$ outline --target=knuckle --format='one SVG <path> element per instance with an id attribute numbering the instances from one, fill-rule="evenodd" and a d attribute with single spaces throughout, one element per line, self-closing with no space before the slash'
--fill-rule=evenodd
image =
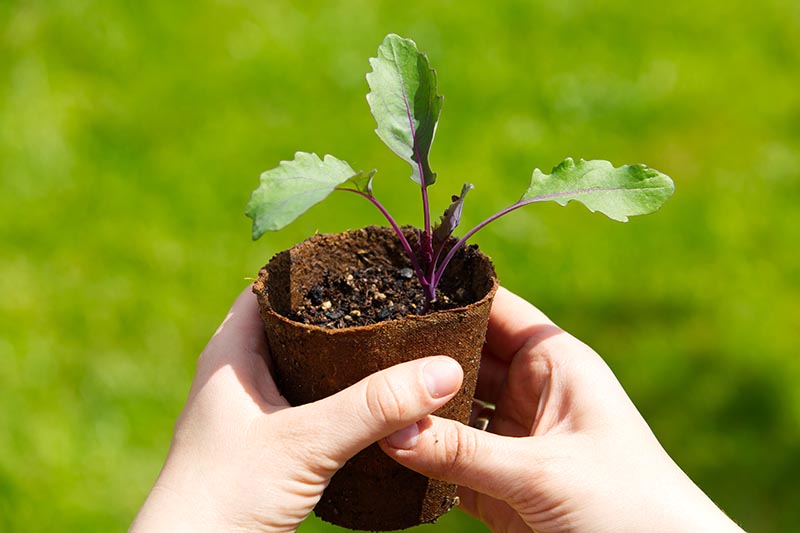
<path id="1" fill-rule="evenodd" d="M 451 424 L 446 431 L 444 441 L 444 450 L 445 458 L 444 463 L 450 469 L 461 471 L 474 462 L 477 452 L 478 445 L 477 441 L 476 434 L 467 427 L 460 424 Z"/>
<path id="2" fill-rule="evenodd" d="M 386 375 L 379 373 L 371 377 L 367 383 L 366 390 L 367 412 L 372 419 L 383 424 L 402 420 L 411 409 L 411 403 L 407 389 L 402 383 L 389 379 Z"/>
<path id="3" fill-rule="evenodd" d="M 271 457 L 276 468 L 286 476 L 310 484 L 326 483 L 343 464 L 346 459 L 336 456 L 334 452 L 335 448 L 326 434 L 316 439 L 309 439 L 308 435 L 319 429 L 317 424 L 313 422 L 314 418 L 313 412 L 306 405 L 294 408 L 301 412 L 286 410 L 279 411 L 268 415 L 261 415 L 250 423 L 245 434 L 248 448 L 257 451 L 260 455 Z"/>

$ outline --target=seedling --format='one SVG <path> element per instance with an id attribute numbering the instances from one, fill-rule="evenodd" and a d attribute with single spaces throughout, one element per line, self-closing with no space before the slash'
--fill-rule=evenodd
<path id="1" fill-rule="evenodd" d="M 529 185 L 519 200 L 473 227 L 452 245 L 450 237 L 459 223 L 466 195 L 474 187 L 470 183 L 464 184 L 459 195 L 455 195 L 436 226 L 432 226 L 427 188 L 435 182 L 436 174 L 431 170 L 428 158 L 444 99 L 437 93 L 437 75 L 412 40 L 390 34 L 385 37 L 375 58 L 370 59 L 372 70 L 366 77 L 370 90 L 366 100 L 377 123 L 376 134 L 396 154 L 412 166 L 411 179 L 420 186 L 424 226 L 419 230 L 415 251 L 395 220 L 373 194 L 373 179 L 376 171 L 356 171 L 346 162 L 327 154 L 322 160 L 314 153 L 296 152 L 295 158 L 261 174 L 259 187 L 253 192 L 246 209 L 247 216 L 253 219 L 252 234 L 254 241 L 266 232 L 281 229 L 334 191 L 354 193 L 370 201 L 383 215 L 397 234 L 424 291 L 427 310 L 436 299 L 436 290 L 450 261 L 467 240 L 489 223 L 525 205 L 551 200 L 563 206 L 573 200 L 583 203 L 590 211 L 598 211 L 617 221 L 626 222 L 630 216 L 647 214 L 658 210 L 674 192 L 674 184 L 668 176 L 640 164 L 616 167 L 604 160 L 576 161 L 569 157 L 553 168 L 549 175 L 535 168 Z"/>

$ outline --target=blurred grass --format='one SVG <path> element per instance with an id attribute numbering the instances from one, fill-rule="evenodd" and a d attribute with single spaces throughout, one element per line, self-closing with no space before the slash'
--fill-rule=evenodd
<path id="1" fill-rule="evenodd" d="M 675 177 L 678 192 L 661 213 L 619 225 L 574 206 L 541 205 L 517 213 L 482 231 L 475 240 L 494 259 L 503 284 L 526 297 L 605 356 L 669 452 L 707 492 L 748 530 L 788 531 L 800 528 L 800 367 L 798 333 L 800 302 L 800 4 L 787 0 L 640 4 L 632 1 L 476 2 L 286 2 L 104 2 L 72 0 L 0 2 L 0 507 L 0 531 L 107 531 L 127 528 L 159 470 L 199 352 L 238 291 L 270 256 L 318 230 L 330 232 L 382 221 L 370 206 L 346 196 L 319 207 L 283 231 L 251 244 L 243 207 L 261 171 L 301 150 L 335 154 L 359 168 L 377 167 L 376 192 L 403 223 L 419 220 L 417 192 L 407 180 L 409 169 L 380 144 L 365 101 L 367 61 L 388 31 L 415 38 L 437 69 L 445 105 L 431 160 L 440 180 L 431 191 L 436 213 L 467 179 L 477 185 L 464 210 L 466 226 L 517 199 L 534 167 L 550 168 L 566 156 L 646 163 Z M 468 516 L 456 511 L 441 521 L 438 531 L 485 530 Z M 303 532 L 337 530 L 310 518 Z"/>

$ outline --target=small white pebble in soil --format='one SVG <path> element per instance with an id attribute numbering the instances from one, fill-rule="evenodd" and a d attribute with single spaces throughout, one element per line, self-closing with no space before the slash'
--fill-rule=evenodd
<path id="1" fill-rule="evenodd" d="M 343 317 L 345 321 L 351 321 L 353 320 L 352 316 L 348 314 Z"/>
<path id="2" fill-rule="evenodd" d="M 326 300 L 327 301 L 322 302 L 321 307 L 324 310 L 329 310 L 332 306 L 331 302 Z"/>
<path id="3" fill-rule="evenodd" d="M 360 310 L 356 309 L 354 309 L 350 311 L 350 315 L 352 316 L 359 317 L 361 316 L 361 314 Z"/>
<path id="4" fill-rule="evenodd" d="M 376 292 L 374 296 L 374 298 L 381 301 L 386 299 L 386 295 L 385 294 L 380 292 Z"/>
<path id="5" fill-rule="evenodd" d="M 345 280 L 349 282 L 352 281 L 353 281 L 354 278 L 352 274 L 347 274 L 347 277 L 346 275 Z"/>
<path id="6" fill-rule="evenodd" d="M 410 268 L 404 268 L 399 271 L 399 276 L 402 278 L 407 279 L 411 279 L 414 275 L 414 271 Z"/>

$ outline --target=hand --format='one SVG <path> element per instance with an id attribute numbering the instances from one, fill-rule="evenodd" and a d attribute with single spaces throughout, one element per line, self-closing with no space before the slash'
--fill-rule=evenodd
<path id="1" fill-rule="evenodd" d="M 500 288 L 493 305 L 476 397 L 497 406 L 486 433 L 459 423 L 429 416 L 380 442 L 383 449 L 398 462 L 425 475 L 460 485 L 461 508 L 485 522 L 494 531 L 512 532 L 527 531 L 742 531 L 705 496 L 667 455 L 606 364 L 593 350 L 555 326 L 546 316 L 520 298 Z"/>
<path id="2" fill-rule="evenodd" d="M 266 340 L 255 297 L 248 290 L 239 296 L 222 324 L 201 355 L 187 403 L 177 422 L 168 458 L 151 492 L 130 530 L 135 531 L 294 531 L 311 512 L 333 474 L 352 456 L 376 441 L 428 415 L 449 400 L 460 389 L 463 373 L 458 363 L 448 357 L 430 357 L 392 367 L 372 375 L 340 393 L 311 404 L 291 408 L 278 391 L 270 373 Z"/>

